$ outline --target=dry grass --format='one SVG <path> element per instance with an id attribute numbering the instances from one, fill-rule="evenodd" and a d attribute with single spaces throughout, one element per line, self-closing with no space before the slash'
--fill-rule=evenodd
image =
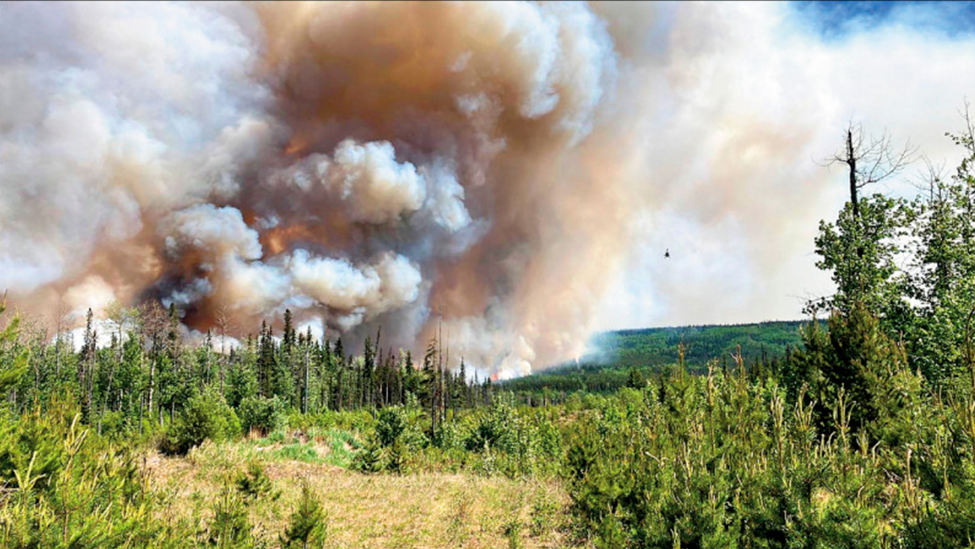
<path id="1" fill-rule="evenodd" d="M 301 493 L 301 484 L 306 481 L 322 502 L 329 515 L 329 548 L 493 548 L 500 547 L 551 548 L 576 546 L 567 532 L 567 497 L 555 481 L 522 480 L 466 474 L 420 473 L 405 475 L 364 475 L 329 464 L 275 459 L 244 444 L 215 445 L 208 443 L 185 458 L 168 458 L 152 453 L 145 461 L 155 487 L 167 492 L 166 518 L 173 522 L 195 522 L 200 528 L 208 518 L 211 505 L 229 478 L 243 471 L 250 460 L 259 460 L 281 496 L 275 500 L 260 500 L 249 506 L 249 515 L 257 534 L 273 547 Z M 512 545 L 506 533 L 514 523 L 519 524 L 517 545 Z"/>

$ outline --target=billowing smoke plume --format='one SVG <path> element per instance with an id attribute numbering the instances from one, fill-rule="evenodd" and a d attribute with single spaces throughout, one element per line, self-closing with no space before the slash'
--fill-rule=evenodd
<path id="1" fill-rule="evenodd" d="M 835 212 L 822 191 L 830 187 L 811 160 L 830 152 L 837 130 L 852 113 L 843 104 L 892 105 L 891 100 L 867 101 L 862 91 L 904 68 L 879 62 L 904 36 L 881 33 L 865 45 L 823 46 L 786 24 L 787 7 L 495 3 L 39 4 L 1 3 L 0 8 L 0 283 L 21 307 L 49 316 L 60 308 L 75 312 L 154 299 L 178 306 L 189 329 L 205 330 L 229 314 L 239 335 L 292 309 L 299 323 L 342 336 L 352 346 L 381 326 L 384 345 L 419 348 L 439 331 L 455 364 L 461 357 L 484 372 L 515 375 L 579 355 L 598 317 L 596 308 L 611 285 L 623 319 L 647 301 L 620 299 L 619 273 L 624 270 L 644 288 L 665 290 L 687 314 L 716 310 L 715 291 L 739 296 L 727 306 L 740 312 L 758 301 L 780 304 L 785 291 L 770 292 L 753 273 L 787 273 L 774 279 L 794 284 L 796 259 L 807 265 L 814 222 Z M 971 67 L 967 42 L 913 37 L 906 54 Z M 911 79 L 941 93 L 951 116 L 971 71 L 961 69 L 946 82 L 934 68 Z M 671 263 L 643 265 L 632 257 L 634 226 L 657 258 L 668 243 L 684 243 Z M 733 276 L 713 265 L 739 265 Z M 804 216 L 787 210 L 805 204 Z M 869 71 L 853 62 L 870 59 Z"/>
<path id="2" fill-rule="evenodd" d="M 608 163 L 615 144 L 597 136 L 604 105 L 614 92 L 618 59 L 604 24 L 583 4 L 279 4 L 255 5 L 4 5 L 0 26 L 0 182 L 0 282 L 39 310 L 65 301 L 71 310 L 152 299 L 178 305 L 189 328 L 211 328 L 219 311 L 231 314 L 240 327 L 266 319 L 276 323 L 287 308 L 302 322 L 324 323 L 327 330 L 357 339 L 381 326 L 386 344 L 420 346 L 440 325 L 453 355 L 485 371 L 513 374 L 577 354 L 586 341 L 593 302 L 613 264 L 629 207 Z"/>

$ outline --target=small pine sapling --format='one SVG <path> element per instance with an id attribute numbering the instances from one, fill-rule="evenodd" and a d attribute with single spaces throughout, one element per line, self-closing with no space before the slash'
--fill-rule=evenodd
<path id="1" fill-rule="evenodd" d="M 313 494 L 306 482 L 302 487 L 302 495 L 297 509 L 292 513 L 288 526 L 280 538 L 282 549 L 307 549 L 324 547 L 327 533 L 327 515 L 320 502 Z"/>

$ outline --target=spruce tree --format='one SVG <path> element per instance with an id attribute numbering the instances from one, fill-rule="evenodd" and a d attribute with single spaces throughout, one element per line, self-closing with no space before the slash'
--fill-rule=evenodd
<path id="1" fill-rule="evenodd" d="M 321 395 L 321 401 L 319 405 L 323 409 L 334 409 L 333 403 L 335 380 L 335 372 L 336 370 L 334 354 L 330 350 L 327 354 L 322 351 L 322 369 L 321 374 L 322 383 L 320 389 Z"/>
<path id="2" fill-rule="evenodd" d="M 82 412 L 84 418 L 90 420 L 93 394 L 94 376 L 96 361 L 97 332 L 93 326 L 93 313 L 89 307 L 86 317 L 86 326 L 84 336 L 84 343 L 82 348 L 78 371 L 79 385 L 82 392 Z"/>
<path id="3" fill-rule="evenodd" d="M 289 378 L 288 383 L 281 379 L 276 379 L 276 385 L 275 390 L 288 402 L 294 407 L 301 407 L 301 393 L 292 395 L 290 390 L 285 393 L 283 390 L 301 386 L 302 378 L 301 362 L 296 358 L 297 348 L 296 334 L 293 323 L 293 317 L 290 309 L 286 309 L 284 316 L 284 330 L 280 347 L 278 361 L 280 373 Z"/>
<path id="4" fill-rule="evenodd" d="M 344 398 L 344 387 L 343 382 L 345 375 L 345 360 L 342 341 L 340 336 L 336 342 L 333 355 L 336 366 L 335 379 L 335 388 L 334 409 L 338 411 L 342 411 Z"/>
<path id="5" fill-rule="evenodd" d="M 465 361 L 462 357 L 459 369 L 458 381 L 459 393 L 459 398 L 462 407 L 469 407 L 469 395 Z"/>
<path id="6" fill-rule="evenodd" d="M 308 404 L 310 376 L 311 342 L 311 330 L 309 326 L 307 333 L 307 337 L 301 346 L 303 350 L 303 380 L 301 386 L 301 407 L 302 413 L 308 413 Z"/>
<path id="7" fill-rule="evenodd" d="M 375 350 L 372 345 L 370 337 L 368 335 L 365 340 L 363 354 L 363 362 L 361 374 L 361 404 L 371 406 L 372 404 L 372 392 L 373 378 L 375 363 Z"/>

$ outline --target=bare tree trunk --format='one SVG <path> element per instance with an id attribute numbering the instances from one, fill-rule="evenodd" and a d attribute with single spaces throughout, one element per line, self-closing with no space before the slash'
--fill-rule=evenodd
<path id="1" fill-rule="evenodd" d="M 305 347 L 304 366 L 304 383 L 302 389 L 302 413 L 307 413 L 308 403 L 309 377 L 309 354 L 310 352 L 309 343 L 306 343 Z"/>
<path id="2" fill-rule="evenodd" d="M 431 438 L 436 434 L 437 426 L 438 412 L 437 414 L 438 400 L 439 396 L 438 391 L 439 382 L 436 378 L 437 374 L 435 369 L 431 369 L 431 375 L 435 378 L 431 380 L 432 392 L 430 401 L 431 403 Z"/>
<path id="3" fill-rule="evenodd" d="M 115 358 L 114 364 L 109 373 L 107 386 L 105 395 L 107 395 L 103 403 L 102 414 L 107 410 L 109 397 L 112 393 L 112 386 L 115 372 L 120 368 L 123 356 L 122 349 L 122 327 L 119 323 L 117 343 L 117 347 L 114 358 Z"/>
<path id="4" fill-rule="evenodd" d="M 60 381 L 61 359 L 61 350 L 63 346 L 63 341 L 62 337 L 64 330 L 65 318 L 67 313 L 60 297 L 59 298 L 56 325 L 57 334 L 56 335 L 55 349 L 56 361 L 56 376 Z"/>
<path id="5" fill-rule="evenodd" d="M 340 362 L 336 372 L 336 407 L 337 411 L 341 412 L 344 397 L 343 392 L 343 387 L 342 380 L 343 370 L 341 362 Z"/>
<path id="6" fill-rule="evenodd" d="M 154 399 L 155 379 L 155 360 L 150 356 L 149 375 L 148 400 L 148 409 L 151 415 L 153 408 Z"/>
<path id="7" fill-rule="evenodd" d="M 84 408 L 89 417 L 92 412 L 93 394 L 93 389 L 95 373 L 96 355 L 96 346 L 97 336 L 92 338 L 92 343 L 88 346 L 85 359 L 84 375 L 82 389 L 84 392 Z"/>
<path id="8" fill-rule="evenodd" d="M 851 200 L 853 214 L 858 223 L 860 218 L 857 183 L 856 164 L 857 160 L 853 144 L 852 128 L 847 130 L 847 140 L 846 144 L 847 154 L 847 163 L 849 167 L 849 180 Z"/>
<path id="9" fill-rule="evenodd" d="M 212 383 L 211 370 L 211 366 L 210 353 L 211 349 L 209 333 L 208 331 L 207 343 L 207 347 L 205 350 L 205 368 L 206 376 L 205 374 L 206 383 Z M 203 388 L 201 385 L 201 392 Z"/>

